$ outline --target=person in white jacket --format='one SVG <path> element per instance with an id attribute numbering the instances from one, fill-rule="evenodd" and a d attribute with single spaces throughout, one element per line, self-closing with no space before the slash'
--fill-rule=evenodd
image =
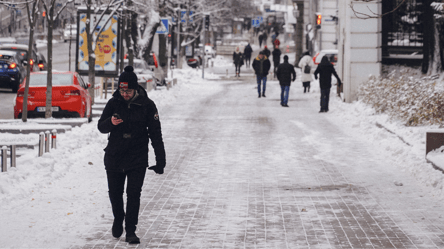
<path id="1" fill-rule="evenodd" d="M 303 53 L 303 57 L 301 58 L 299 62 L 298 67 L 301 68 L 302 73 L 301 80 L 303 84 L 304 89 L 304 93 L 309 92 L 310 90 L 310 84 L 312 80 L 312 73 L 314 69 L 315 65 L 312 58 L 309 53 L 308 51 L 307 51 Z"/>

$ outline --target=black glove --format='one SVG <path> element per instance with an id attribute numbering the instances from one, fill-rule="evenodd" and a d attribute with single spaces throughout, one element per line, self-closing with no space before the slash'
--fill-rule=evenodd
<path id="1" fill-rule="evenodd" d="M 163 174 L 164 172 L 164 167 L 156 165 L 154 166 L 152 166 L 147 169 L 151 170 L 155 170 L 153 171 L 158 174 Z"/>

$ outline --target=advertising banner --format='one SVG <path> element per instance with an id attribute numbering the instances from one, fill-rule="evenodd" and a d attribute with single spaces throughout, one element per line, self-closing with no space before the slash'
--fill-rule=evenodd
<path id="1" fill-rule="evenodd" d="M 120 61 L 120 55 L 119 57 L 121 40 L 120 33 L 120 21 L 117 12 L 111 17 L 111 10 L 108 14 L 107 12 L 100 21 L 93 35 L 93 41 L 96 40 L 97 42 L 92 44 L 95 57 L 95 75 L 100 76 L 111 77 L 118 76 L 119 65 Z M 76 71 L 81 75 L 88 75 L 89 68 L 88 63 L 87 35 L 86 28 L 87 19 L 86 10 L 80 9 L 78 11 L 78 25 L 76 53 Z M 90 24 L 91 30 L 95 27 L 102 13 L 102 12 L 91 11 L 91 20 Z M 102 28 L 100 35 L 98 33 Z"/>

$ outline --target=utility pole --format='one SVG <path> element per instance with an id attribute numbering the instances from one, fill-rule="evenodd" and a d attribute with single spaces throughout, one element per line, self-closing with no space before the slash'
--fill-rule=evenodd
<path id="1" fill-rule="evenodd" d="M 178 65 L 182 64 L 180 62 L 180 34 L 181 16 L 181 8 L 178 8 L 178 12 L 177 29 L 177 36 L 176 38 L 177 42 L 176 53 L 177 51 L 176 57 L 177 55 L 176 62 L 176 68 L 182 68 Z"/>
<path id="2" fill-rule="evenodd" d="M 202 66 L 202 77 L 204 80 L 204 76 L 205 60 L 206 60 L 205 56 L 205 52 L 206 36 L 206 27 L 205 23 L 206 19 L 206 17 L 205 15 L 202 19 L 203 36 L 203 49 L 202 53 L 203 51 Z"/>

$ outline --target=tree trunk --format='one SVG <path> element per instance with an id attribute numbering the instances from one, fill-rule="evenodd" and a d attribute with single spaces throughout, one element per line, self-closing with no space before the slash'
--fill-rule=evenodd
<path id="1" fill-rule="evenodd" d="M 92 104 L 94 104 L 95 96 L 94 97 L 95 79 L 95 54 L 93 48 L 93 34 L 91 28 L 91 0 L 88 0 L 87 9 L 87 17 L 86 28 L 87 38 L 88 60 L 88 65 L 89 69 L 88 76 L 88 83 L 92 85 L 91 86 L 88 90 L 90 94 L 92 100 Z"/>
<path id="2" fill-rule="evenodd" d="M 433 16 L 434 12 L 433 8 L 430 5 L 433 0 L 424 0 L 423 5 L 423 44 L 423 55 L 422 72 L 423 74 L 432 73 L 431 71 L 435 58 L 434 59 L 435 37 L 435 25 Z"/>
<path id="3" fill-rule="evenodd" d="M 158 27 L 160 26 L 160 23 L 158 23 L 154 25 L 149 35 L 150 35 L 150 38 L 148 44 L 146 46 L 142 48 L 142 56 L 145 61 L 149 61 L 148 60 L 150 57 L 150 53 L 152 49 L 153 39 L 154 41 L 154 36 Z"/>
<path id="4" fill-rule="evenodd" d="M 29 90 L 29 86 L 30 76 L 29 78 L 30 72 L 30 62 L 31 56 L 28 56 L 27 61 L 28 65 L 26 69 L 27 71 L 26 76 L 27 74 L 25 85 L 24 97 L 22 111 L 22 120 L 23 122 L 27 122 L 27 116 L 28 112 L 27 107 Z M 34 12 L 35 12 L 36 3 L 34 3 L 32 8 L 30 12 L 29 7 L 29 6 L 30 5 L 26 4 L 27 13 L 32 13 L 32 19 L 30 16 L 28 19 L 28 23 L 30 28 L 29 39 L 28 47 L 28 51 L 32 51 L 34 41 L 33 40 L 34 31 L 35 23 L 35 16 Z"/>
<path id="5" fill-rule="evenodd" d="M 47 54 L 48 58 L 47 65 L 47 82 L 46 101 L 46 105 L 45 118 L 49 118 L 52 117 L 52 50 L 53 46 L 52 42 L 53 38 L 53 29 L 54 25 L 53 16 L 54 8 L 55 7 L 51 6 L 49 16 L 49 18 L 47 18 L 47 27 L 48 31 L 47 42 Z"/>

